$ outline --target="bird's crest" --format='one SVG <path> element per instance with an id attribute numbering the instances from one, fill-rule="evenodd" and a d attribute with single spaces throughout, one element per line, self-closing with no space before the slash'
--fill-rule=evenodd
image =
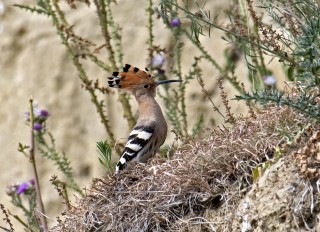
<path id="1" fill-rule="evenodd" d="M 150 84 L 148 85 L 155 83 L 154 78 L 151 74 L 147 72 L 145 72 L 149 70 L 144 71 L 136 67 L 131 66 L 130 64 L 126 64 L 123 68 L 123 72 L 114 72 L 112 73 L 112 77 L 108 77 L 109 81 L 108 80 L 109 87 L 112 87 L 122 89 L 128 89 L 133 88 L 141 84 Z"/>

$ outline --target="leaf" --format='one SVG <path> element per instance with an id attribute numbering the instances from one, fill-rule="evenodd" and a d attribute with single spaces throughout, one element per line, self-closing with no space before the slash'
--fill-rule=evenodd
<path id="1" fill-rule="evenodd" d="M 43 14 L 49 16 L 51 15 L 45 10 L 40 8 L 27 6 L 18 4 L 14 4 L 14 6 L 24 10 L 29 11 L 33 13 Z"/>
<path id="2" fill-rule="evenodd" d="M 29 148 L 29 146 L 25 145 L 24 145 L 21 143 L 19 143 L 18 146 L 18 151 L 20 152 L 24 152 L 24 150 Z"/>
<path id="3" fill-rule="evenodd" d="M 104 163 L 102 159 L 100 158 L 98 158 L 99 162 L 103 165 L 104 165 Z"/>
<path id="4" fill-rule="evenodd" d="M 292 65 L 288 68 L 287 75 L 289 81 L 294 81 L 293 75 L 293 71 L 294 71 L 293 65 Z"/>
<path id="5" fill-rule="evenodd" d="M 202 113 L 200 117 L 194 125 L 192 129 L 192 132 L 193 136 L 197 135 L 203 127 L 204 122 L 204 118 Z"/>
<path id="6" fill-rule="evenodd" d="M 98 158 L 99 162 L 105 167 L 108 169 L 112 168 L 111 167 L 111 160 L 112 150 L 111 146 L 106 142 L 108 141 L 100 141 L 96 143 L 99 155 L 101 156 L 99 157 Z"/>
<path id="7" fill-rule="evenodd" d="M 256 168 L 252 170 L 252 177 L 254 181 L 258 180 L 260 175 L 259 172 L 259 166 L 257 167 Z"/>

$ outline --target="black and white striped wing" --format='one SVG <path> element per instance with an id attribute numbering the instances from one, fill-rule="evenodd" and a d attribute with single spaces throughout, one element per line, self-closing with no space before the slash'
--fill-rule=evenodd
<path id="1" fill-rule="evenodd" d="M 116 167 L 116 172 L 125 168 L 126 163 L 132 160 L 136 160 L 139 161 L 139 158 L 147 151 L 150 144 L 151 139 L 153 136 L 155 130 L 155 126 L 136 126 L 129 135 L 128 140 L 125 147 L 120 159 L 117 164 Z"/>

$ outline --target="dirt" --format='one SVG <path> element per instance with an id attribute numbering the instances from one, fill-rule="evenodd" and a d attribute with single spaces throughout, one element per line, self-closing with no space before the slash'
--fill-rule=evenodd
<path id="1" fill-rule="evenodd" d="M 278 160 L 278 162 L 270 167 L 252 188 L 243 198 L 235 208 L 233 212 L 227 212 L 222 208 L 218 210 L 208 210 L 205 217 L 214 224 L 217 231 L 238 231 L 247 232 L 252 231 L 256 232 L 273 231 L 281 232 L 296 231 L 319 231 L 320 227 L 319 220 L 319 204 L 317 197 L 319 193 L 309 181 L 302 178 L 295 162 L 289 157 Z"/>

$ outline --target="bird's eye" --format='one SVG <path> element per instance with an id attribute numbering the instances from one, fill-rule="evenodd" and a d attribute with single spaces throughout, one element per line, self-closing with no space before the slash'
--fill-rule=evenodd
<path id="1" fill-rule="evenodd" d="M 145 87 L 143 88 L 149 88 L 149 85 L 147 84 L 143 86 Z"/>

